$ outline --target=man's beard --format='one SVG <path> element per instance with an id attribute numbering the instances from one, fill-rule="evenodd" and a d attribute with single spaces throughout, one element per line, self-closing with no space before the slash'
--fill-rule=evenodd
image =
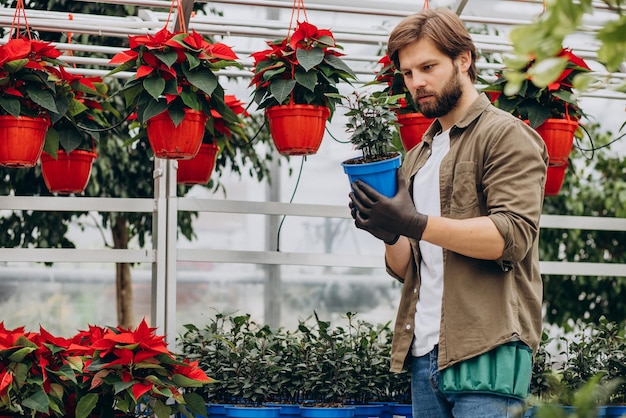
<path id="1" fill-rule="evenodd" d="M 425 103 L 424 105 L 420 105 L 420 112 L 428 118 L 436 118 L 444 116 L 454 109 L 462 95 L 462 90 L 459 75 L 459 71 L 458 66 L 455 65 L 453 73 L 444 87 L 440 94 L 433 93 L 423 89 L 417 90 L 414 96 L 415 103 L 419 103 L 418 98 L 422 96 L 431 94 L 435 98 L 434 103 Z"/>

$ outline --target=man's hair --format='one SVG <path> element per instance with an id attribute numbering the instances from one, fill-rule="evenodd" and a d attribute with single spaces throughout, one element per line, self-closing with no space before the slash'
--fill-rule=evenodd
<path id="1" fill-rule="evenodd" d="M 439 8 L 437 9 L 426 9 L 405 18 L 394 28 L 389 37 L 388 44 L 388 55 L 398 70 L 400 66 L 398 55 L 400 50 L 413 43 L 423 39 L 430 39 L 441 52 L 454 60 L 466 51 L 470 51 L 472 62 L 468 74 L 472 82 L 476 81 L 477 76 L 476 63 L 476 49 L 471 37 L 460 18 L 448 8 Z"/>

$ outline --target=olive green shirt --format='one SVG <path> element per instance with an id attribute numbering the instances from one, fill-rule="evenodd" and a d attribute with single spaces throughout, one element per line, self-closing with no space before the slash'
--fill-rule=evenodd
<path id="1" fill-rule="evenodd" d="M 542 206 L 547 165 L 547 152 L 541 137 L 523 121 L 493 106 L 485 95 L 481 94 L 468 111 L 465 117 L 452 127 L 450 133 L 450 150 L 441 162 L 440 171 L 441 216 L 460 219 L 488 216 L 494 223 L 505 241 L 503 256 L 497 261 L 474 259 L 443 248 L 443 294 L 438 352 L 440 370 L 459 362 L 479 355 L 509 341 L 521 340 L 536 352 L 542 329 L 542 282 L 539 268 L 538 245 L 539 222 Z M 409 355 L 414 333 L 414 316 L 420 288 L 420 256 L 418 242 L 410 238 L 412 253 L 410 265 L 405 277 L 400 277 L 387 266 L 389 274 L 404 283 L 395 325 L 391 357 L 391 371 L 400 372 Z M 428 158 L 433 136 L 442 128 L 436 120 L 425 134 L 423 142 L 407 153 L 402 168 L 411 192 L 414 175 L 425 163 Z"/>

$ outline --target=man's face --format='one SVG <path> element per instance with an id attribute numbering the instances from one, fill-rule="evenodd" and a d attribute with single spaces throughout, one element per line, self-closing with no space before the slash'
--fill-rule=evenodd
<path id="1" fill-rule="evenodd" d="M 455 108 L 462 94 L 459 67 L 446 55 L 440 52 L 430 40 L 421 40 L 404 48 L 399 52 L 400 68 L 406 85 L 424 116 L 431 118 L 443 117 Z"/>

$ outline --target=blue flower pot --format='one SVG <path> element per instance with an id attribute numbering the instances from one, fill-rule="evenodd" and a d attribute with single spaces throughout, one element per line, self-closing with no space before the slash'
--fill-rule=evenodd
<path id="1" fill-rule="evenodd" d="M 392 416 L 396 418 L 412 418 L 412 405 L 410 404 L 396 404 L 391 407 Z"/>
<path id="2" fill-rule="evenodd" d="M 354 407 L 327 408 L 321 407 L 301 407 L 301 417 L 306 418 L 353 418 L 355 409 Z"/>
<path id="3" fill-rule="evenodd" d="M 234 406 L 226 406 L 226 417 L 231 418 L 278 418 L 280 415 L 280 407 L 256 407 Z"/>
<path id="4" fill-rule="evenodd" d="M 626 406 L 607 406 L 605 409 L 605 417 L 608 418 L 613 418 L 626 417 Z"/>
<path id="5" fill-rule="evenodd" d="M 300 410 L 300 405 L 296 404 L 292 404 L 270 403 L 265 403 L 264 406 L 276 407 L 280 408 L 280 417 L 287 417 L 294 418 L 302 416 Z"/>
<path id="6" fill-rule="evenodd" d="M 394 197 L 397 191 L 396 176 L 397 169 L 401 166 L 401 155 L 399 154 L 390 159 L 369 163 L 351 163 L 363 157 L 358 157 L 347 160 L 342 163 L 343 170 L 348 176 L 350 184 L 357 180 L 361 180 L 382 194 L 388 197 Z"/>
<path id="7" fill-rule="evenodd" d="M 354 415 L 355 418 L 382 418 L 383 410 L 383 405 L 354 405 L 355 410 Z"/>
<path id="8" fill-rule="evenodd" d="M 217 404 L 207 403 L 206 406 L 208 416 L 212 418 L 222 418 L 226 417 L 226 407 L 231 405 L 225 404 Z M 197 414 L 196 418 L 200 418 L 202 416 L 198 415 Z"/>

